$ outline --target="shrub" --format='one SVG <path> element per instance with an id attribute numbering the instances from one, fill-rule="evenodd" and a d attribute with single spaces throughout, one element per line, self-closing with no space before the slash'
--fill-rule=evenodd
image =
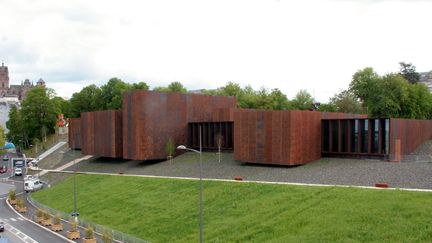
<path id="1" fill-rule="evenodd" d="M 9 193 L 8 197 L 9 195 L 9 200 L 16 200 L 16 191 L 15 190 L 10 190 Z"/>
<path id="2" fill-rule="evenodd" d="M 56 214 L 55 218 L 54 219 L 54 224 L 56 225 L 60 225 L 61 223 L 61 218 L 60 214 Z"/>
<path id="3" fill-rule="evenodd" d="M 43 217 L 43 211 L 42 210 L 38 208 L 36 211 L 36 217 L 40 218 Z"/>
<path id="4" fill-rule="evenodd" d="M 71 231 L 76 232 L 77 230 L 77 226 L 78 226 L 77 222 L 73 221 L 71 221 L 70 224 L 70 231 L 73 232 Z"/>
<path id="5" fill-rule="evenodd" d="M 18 199 L 17 202 L 17 206 L 20 208 L 24 208 L 25 207 L 25 203 L 23 199 Z"/>
<path id="6" fill-rule="evenodd" d="M 87 239 L 93 239 L 94 237 L 94 232 L 93 228 L 89 225 L 86 230 L 85 233 L 86 236 L 84 237 Z"/>
<path id="7" fill-rule="evenodd" d="M 48 220 L 52 217 L 51 216 L 48 211 L 44 211 L 43 214 L 43 218 L 44 220 Z"/>
<path id="8" fill-rule="evenodd" d="M 113 238 L 110 232 L 106 231 L 104 231 L 102 235 L 102 241 L 105 243 L 111 243 L 113 242 Z"/>

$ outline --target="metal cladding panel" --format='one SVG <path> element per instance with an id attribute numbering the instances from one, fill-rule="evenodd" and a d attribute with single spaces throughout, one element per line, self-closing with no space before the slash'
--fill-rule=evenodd
<path id="1" fill-rule="evenodd" d="M 121 111 L 117 110 L 108 110 L 106 111 L 86 112 L 81 114 L 82 123 L 81 124 L 83 145 L 84 145 L 82 150 L 83 154 L 107 157 L 114 157 L 112 158 L 122 157 L 122 139 L 121 132 L 122 128 L 121 117 Z"/>
<path id="2" fill-rule="evenodd" d="M 131 91 L 123 94 L 123 157 L 127 159 L 142 160 L 166 159 L 165 147 L 170 137 L 176 145 L 183 144 L 187 144 L 188 122 L 208 122 L 233 121 L 233 112 L 230 108 L 235 108 L 236 100 L 232 97 L 213 96 L 192 94 L 185 94 L 173 92 Z"/>
<path id="3" fill-rule="evenodd" d="M 321 155 L 321 113 L 308 111 L 279 111 L 236 109 L 234 112 L 234 136 L 235 142 L 234 159 L 250 163 L 289 165 L 293 165 L 304 164 L 319 159 Z"/>
<path id="4" fill-rule="evenodd" d="M 69 118 L 68 127 L 68 139 L 69 147 L 72 149 L 81 149 L 81 131 L 80 118 Z"/>
<path id="5" fill-rule="evenodd" d="M 396 154 L 396 141 L 400 139 L 400 157 L 401 159 L 405 156 L 410 154 L 422 144 L 428 140 L 432 139 L 432 120 L 425 120 L 403 119 L 390 119 L 390 137 L 389 142 L 390 150 L 389 152 L 391 161 L 398 157 Z"/>

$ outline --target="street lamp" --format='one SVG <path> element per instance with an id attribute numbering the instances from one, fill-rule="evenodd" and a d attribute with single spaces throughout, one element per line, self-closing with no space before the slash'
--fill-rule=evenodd
<path id="1" fill-rule="evenodd" d="M 79 214 L 77 211 L 76 202 L 76 177 L 77 167 L 75 158 L 74 154 L 75 146 L 75 140 L 73 140 L 73 147 L 72 151 L 73 155 L 72 158 L 74 161 L 74 170 L 75 170 L 73 174 L 73 180 L 74 198 L 74 212 L 70 215 L 74 217 L 76 223 L 78 222 L 78 218 Z"/>
<path id="2" fill-rule="evenodd" d="M 199 154 L 199 166 L 200 184 L 200 228 L 200 243 L 202 243 L 203 233 L 202 226 L 203 228 L 202 211 L 202 140 L 201 129 L 201 125 L 199 125 L 199 151 L 194 149 L 187 148 L 185 145 L 179 145 L 177 148 L 177 149 L 182 150 L 188 150 Z"/>

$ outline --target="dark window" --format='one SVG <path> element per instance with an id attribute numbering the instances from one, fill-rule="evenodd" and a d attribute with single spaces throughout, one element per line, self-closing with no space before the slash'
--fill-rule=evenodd
<path id="1" fill-rule="evenodd" d="M 348 150 L 348 124 L 349 120 L 340 120 L 341 134 L 341 152 L 347 152 Z"/>
<path id="2" fill-rule="evenodd" d="M 369 121 L 367 120 L 362 120 L 362 136 L 362 153 L 368 153 L 368 149 L 369 135 Z"/>
<path id="3" fill-rule="evenodd" d="M 323 120 L 322 123 L 322 151 L 327 152 L 329 152 L 329 121 L 327 120 Z"/>
<path id="4" fill-rule="evenodd" d="M 329 123 L 331 123 L 331 128 L 332 138 L 332 142 L 331 140 L 332 145 L 331 152 L 338 152 L 338 122 L 337 120 L 333 120 Z"/>
<path id="5" fill-rule="evenodd" d="M 359 124 L 359 120 L 352 120 L 351 123 L 351 152 L 356 153 L 354 152 L 358 152 L 358 134 Z"/>
<path id="6" fill-rule="evenodd" d="M 372 135 L 370 142 L 371 140 L 371 145 L 372 153 L 379 153 L 379 119 L 374 119 L 376 120 L 371 120 L 371 137 Z"/>

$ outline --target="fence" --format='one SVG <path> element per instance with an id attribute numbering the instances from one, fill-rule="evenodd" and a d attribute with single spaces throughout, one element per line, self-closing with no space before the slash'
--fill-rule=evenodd
<path id="1" fill-rule="evenodd" d="M 113 242 L 130 243 L 148 243 L 148 241 L 143 240 L 127 234 L 123 233 L 101 225 L 96 224 L 92 222 L 79 218 L 79 226 L 82 228 L 86 228 L 90 225 L 94 230 L 94 232 L 100 236 L 105 233 L 112 236 Z M 62 212 L 49 207 L 40 203 L 36 201 L 29 194 L 28 201 L 35 207 L 47 211 L 54 216 L 59 214 L 63 221 L 67 221 L 70 222 L 74 221 L 74 217 L 67 213 Z"/>

